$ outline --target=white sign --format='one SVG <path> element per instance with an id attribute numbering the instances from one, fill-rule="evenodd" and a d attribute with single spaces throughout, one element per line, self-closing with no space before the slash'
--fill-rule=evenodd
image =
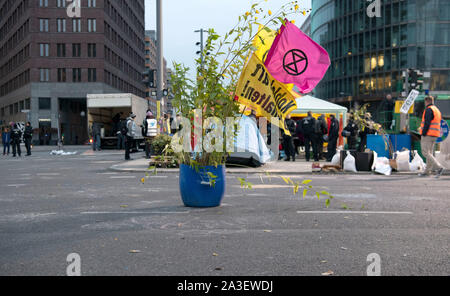
<path id="1" fill-rule="evenodd" d="M 408 114 L 408 112 L 413 104 L 414 104 L 414 102 L 418 96 L 420 91 L 414 90 L 413 89 L 405 101 L 400 110 L 401 113 Z"/>

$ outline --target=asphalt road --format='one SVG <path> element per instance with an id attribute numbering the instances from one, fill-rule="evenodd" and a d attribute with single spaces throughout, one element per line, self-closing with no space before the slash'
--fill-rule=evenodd
<path id="1" fill-rule="evenodd" d="M 368 254 L 376 253 L 381 257 L 381 275 L 450 275 L 450 177 L 446 176 L 439 179 L 408 176 L 348 175 L 311 176 L 313 190 L 327 190 L 335 196 L 329 208 L 311 192 L 304 200 L 279 178 L 267 179 L 257 175 L 242 176 L 254 184 L 252 191 L 242 189 L 236 175 L 227 175 L 227 193 L 220 208 L 196 209 L 183 207 L 179 192 L 177 174 L 151 176 L 145 184 L 141 183 L 142 174 L 113 172 L 107 168 L 123 160 L 123 154 L 112 151 L 103 151 L 95 154 L 81 150 L 75 156 L 51 156 L 47 151 L 35 152 L 32 157 L 17 159 L 0 157 L 0 275 L 66 275 L 68 253 L 80 254 L 82 275 L 219 275 L 319 275 L 331 271 L 336 275 L 366 275 Z M 304 180 L 305 176 L 293 176 L 294 180 Z"/>

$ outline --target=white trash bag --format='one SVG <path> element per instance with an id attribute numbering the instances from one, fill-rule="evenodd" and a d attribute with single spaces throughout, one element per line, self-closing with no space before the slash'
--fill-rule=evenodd
<path id="1" fill-rule="evenodd" d="M 397 154 L 396 160 L 397 166 L 397 171 L 401 172 L 402 171 L 410 171 L 410 152 L 409 150 L 405 150 L 405 151 L 395 153 Z"/>
<path id="2" fill-rule="evenodd" d="M 375 165 L 374 170 L 377 174 L 378 173 L 385 175 L 390 176 L 392 172 L 392 168 L 389 163 L 389 159 L 385 157 L 377 157 L 376 160 L 377 161 L 373 164 Z"/>
<path id="3" fill-rule="evenodd" d="M 415 152 L 415 155 L 413 160 L 411 161 L 410 166 L 410 171 L 415 172 L 420 172 L 425 171 L 426 167 L 426 165 L 423 160 L 417 152 Z"/>
<path id="4" fill-rule="evenodd" d="M 339 166 L 340 164 L 340 151 L 336 151 L 338 152 L 333 156 L 331 163 L 331 165 Z"/>
<path id="5" fill-rule="evenodd" d="M 346 171 L 357 173 L 356 165 L 356 161 L 355 158 L 351 155 L 349 151 L 347 151 L 347 155 L 345 159 L 344 160 L 343 166 L 343 170 Z"/>

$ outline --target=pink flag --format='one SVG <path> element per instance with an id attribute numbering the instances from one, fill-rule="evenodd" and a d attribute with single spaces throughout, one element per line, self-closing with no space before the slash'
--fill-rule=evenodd
<path id="1" fill-rule="evenodd" d="M 311 92 L 325 75 L 330 64 L 330 59 L 328 53 L 318 44 L 305 34 L 297 27 L 287 20 L 285 26 L 282 26 L 280 33 L 276 38 L 270 50 L 266 59 L 265 64 L 268 70 L 275 79 L 283 83 L 292 83 L 296 85 L 303 94 Z"/>

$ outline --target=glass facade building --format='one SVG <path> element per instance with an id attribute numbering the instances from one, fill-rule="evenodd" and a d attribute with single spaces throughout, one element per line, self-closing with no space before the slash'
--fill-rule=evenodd
<path id="1" fill-rule="evenodd" d="M 450 93 L 450 0 L 381 0 L 381 17 L 370 18 L 367 13 L 367 7 L 374 1 L 358 0 L 312 0 L 311 27 L 311 37 L 328 51 L 331 61 L 331 65 L 325 77 L 315 91 L 315 95 L 321 98 L 343 103 L 352 100 L 358 102 L 378 101 L 384 98 L 386 94 L 390 93 L 395 97 L 400 95 L 403 85 L 402 71 L 408 68 L 412 68 L 431 72 L 428 88 L 431 94 L 439 94 Z"/>

